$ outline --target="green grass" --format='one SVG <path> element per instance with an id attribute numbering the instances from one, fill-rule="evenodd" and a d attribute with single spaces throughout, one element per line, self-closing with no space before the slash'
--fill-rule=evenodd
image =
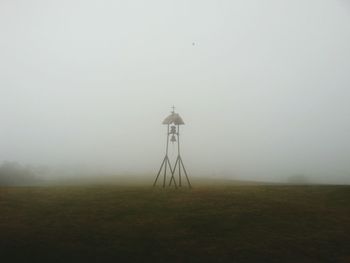
<path id="1" fill-rule="evenodd" d="M 296 262 L 350 262 L 350 186 L 286 186 L 242 185 L 240 186 L 227 186 L 199 187 L 192 190 L 171 190 L 153 189 L 149 187 L 123 187 L 111 186 L 0 188 L 0 247 L 1 257 L 23 262 L 77 262 L 81 261 L 98 262 Z"/>

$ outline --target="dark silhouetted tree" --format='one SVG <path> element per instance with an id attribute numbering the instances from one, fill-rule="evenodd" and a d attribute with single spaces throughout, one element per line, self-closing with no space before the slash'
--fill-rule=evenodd
<path id="1" fill-rule="evenodd" d="M 38 180 L 35 174 L 31 168 L 29 167 L 24 167 L 19 164 L 15 162 L 3 162 L 0 166 L 0 185 L 5 186 L 18 186 L 29 185 L 34 184 L 38 182 Z"/>

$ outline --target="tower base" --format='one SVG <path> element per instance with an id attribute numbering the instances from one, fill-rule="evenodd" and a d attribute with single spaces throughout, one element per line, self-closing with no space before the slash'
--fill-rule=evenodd
<path id="1" fill-rule="evenodd" d="M 162 171 L 163 171 L 163 182 L 162 187 L 165 188 L 166 186 L 171 187 L 174 182 L 175 189 L 176 188 L 181 187 L 183 186 L 182 179 L 182 173 L 183 173 L 186 179 L 187 184 L 189 188 L 192 188 L 187 172 L 182 160 L 181 156 L 179 154 L 176 160 L 174 168 L 172 169 L 170 161 L 168 157 L 168 155 L 167 154 L 164 158 L 153 185 L 153 187 L 155 187 Z M 171 175 L 169 183 L 167 185 L 167 176 L 168 166 L 170 171 Z M 175 176 L 176 172 L 177 173 L 178 181 L 178 185 L 175 178 Z"/>

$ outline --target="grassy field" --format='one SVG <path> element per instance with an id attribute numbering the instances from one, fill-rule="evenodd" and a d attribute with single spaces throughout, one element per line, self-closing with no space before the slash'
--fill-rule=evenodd
<path id="1" fill-rule="evenodd" d="M 149 187 L 127 187 L 107 186 L 0 188 L 0 242 L 1 262 L 17 261 L 22 262 L 162 262 L 350 262 L 350 186 L 286 186 L 242 185 L 240 186 L 226 186 L 199 187 L 192 190 L 171 190 L 153 189 Z"/>

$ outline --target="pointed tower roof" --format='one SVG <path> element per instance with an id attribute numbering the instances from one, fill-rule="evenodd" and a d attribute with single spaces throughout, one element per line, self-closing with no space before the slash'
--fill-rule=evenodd
<path id="1" fill-rule="evenodd" d="M 178 125 L 183 125 L 185 124 L 183 120 L 179 114 L 174 112 L 172 112 L 169 116 L 165 118 L 162 124 L 167 125 L 173 124 Z"/>

